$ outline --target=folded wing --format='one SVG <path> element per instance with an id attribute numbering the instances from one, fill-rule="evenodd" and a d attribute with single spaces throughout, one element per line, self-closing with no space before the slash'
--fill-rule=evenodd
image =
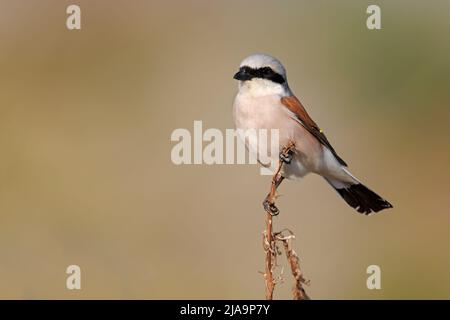
<path id="1" fill-rule="evenodd" d="M 301 103 L 295 96 L 289 96 L 281 98 L 281 103 L 290 111 L 298 122 L 309 132 L 323 145 L 329 149 L 341 165 L 347 166 L 344 160 L 340 158 L 332 146 L 323 132 L 314 121 L 310 117 Z"/>

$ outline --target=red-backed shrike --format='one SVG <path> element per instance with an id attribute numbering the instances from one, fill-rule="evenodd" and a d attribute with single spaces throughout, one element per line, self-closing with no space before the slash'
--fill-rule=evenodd
<path id="1" fill-rule="evenodd" d="M 392 207 L 390 203 L 365 186 L 350 173 L 345 162 L 336 152 L 319 126 L 312 120 L 299 100 L 294 95 L 287 84 L 286 71 L 282 64 L 275 58 L 264 54 L 256 54 L 248 57 L 242 61 L 238 72 L 234 75 L 234 79 L 239 80 L 239 91 L 234 102 L 234 119 L 236 128 L 244 130 L 253 129 L 279 130 L 279 143 L 280 147 L 293 143 L 294 147 L 289 157 L 283 156 L 279 157 L 284 163 L 279 179 L 276 182 L 276 188 L 284 178 L 291 179 L 298 179 L 311 172 L 322 176 L 340 195 L 351 206 L 361 213 L 368 214 Z M 279 153 L 271 152 L 272 159 L 270 169 L 275 172 L 273 164 L 278 162 Z M 249 148 L 249 142 L 246 138 L 245 143 L 250 152 L 254 152 L 257 159 L 260 159 L 259 148 Z M 275 214 L 279 211 L 272 203 L 265 203 L 265 207 Z"/>

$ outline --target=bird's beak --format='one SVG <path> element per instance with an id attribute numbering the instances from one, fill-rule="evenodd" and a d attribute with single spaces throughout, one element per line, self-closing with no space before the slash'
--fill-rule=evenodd
<path id="1" fill-rule="evenodd" d="M 233 77 L 234 79 L 242 81 L 250 80 L 251 79 L 251 75 L 244 70 L 242 69 L 240 69 Z"/>

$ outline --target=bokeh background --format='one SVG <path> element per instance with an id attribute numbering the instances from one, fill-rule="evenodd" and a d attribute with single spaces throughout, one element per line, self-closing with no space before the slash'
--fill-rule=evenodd
<path id="1" fill-rule="evenodd" d="M 353 173 L 392 202 L 396 208 L 368 217 L 357 214 L 318 176 L 309 176 L 300 182 L 288 182 L 281 186 L 280 215 L 275 221 L 275 229 L 290 228 L 298 235 L 293 245 L 301 257 L 303 271 L 312 284 L 306 290 L 313 299 L 359 299 L 450 298 L 450 169 L 450 59 L 450 3 L 446 1 L 375 1 L 382 9 L 382 31 L 369 31 L 366 27 L 366 7 L 374 1 L 91 1 L 24 1 L 0 0 L 0 298 L 53 299 L 101 298 L 112 299 L 263 299 L 265 286 L 260 272 L 264 267 L 261 234 L 265 224 L 261 202 L 269 188 L 269 176 L 260 176 L 257 165 L 175 166 L 170 159 L 172 130 L 179 128 L 192 129 L 194 120 L 202 120 L 205 128 L 232 129 L 232 102 L 238 86 L 232 77 L 243 57 L 255 52 L 266 52 L 280 58 L 287 68 L 290 86 L 306 106 L 312 117 L 324 128 L 337 151 L 348 162 Z M 82 290 L 67 291 L 65 269 L 75 263 L 82 269 Z M 82 31 L 66 30 L 67 5 L 79 4 L 82 11 Z M 373 263 L 382 268 L 382 290 L 366 289 L 366 268 Z M 291 279 L 286 269 L 284 283 L 276 288 L 275 298 L 290 299 Z"/>

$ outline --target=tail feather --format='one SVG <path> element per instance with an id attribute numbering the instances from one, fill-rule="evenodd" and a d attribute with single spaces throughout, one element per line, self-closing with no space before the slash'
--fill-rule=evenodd
<path id="1" fill-rule="evenodd" d="M 393 207 L 389 202 L 362 184 L 360 183 L 351 184 L 347 183 L 346 185 L 339 181 L 335 181 L 328 179 L 327 180 L 333 187 L 350 206 L 354 208 L 360 213 L 367 215 L 372 212 L 378 212 L 384 209 L 391 208 Z"/>

